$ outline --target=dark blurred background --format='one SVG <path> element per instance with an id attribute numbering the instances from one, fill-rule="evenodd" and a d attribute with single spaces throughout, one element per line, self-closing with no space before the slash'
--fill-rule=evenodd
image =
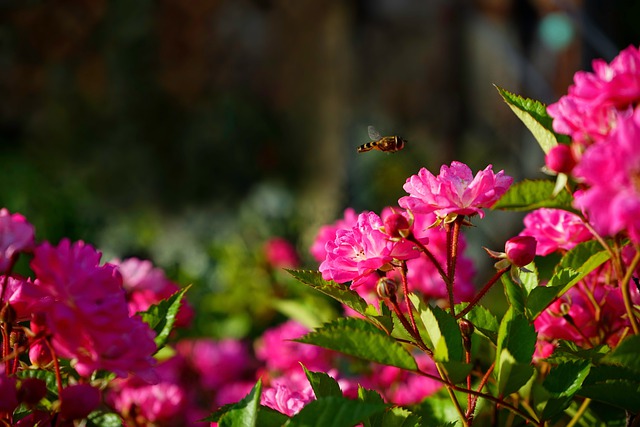
<path id="1" fill-rule="evenodd" d="M 402 197 L 404 180 L 424 165 L 436 174 L 441 164 L 460 159 L 477 171 L 490 163 L 517 179 L 538 176 L 543 156 L 523 126 L 502 101 L 492 84 L 550 104 L 565 92 L 576 69 L 590 70 L 592 58 L 612 59 L 621 48 L 640 42 L 640 1 L 377 0 L 361 1 L 237 0 L 68 0 L 64 1 L 0 0 L 0 205 L 24 214 L 37 228 L 37 238 L 57 241 L 64 236 L 93 242 L 107 257 L 136 255 L 153 259 L 179 281 L 199 283 L 201 292 L 256 279 L 247 263 L 261 259 L 254 249 L 271 236 L 283 236 L 294 242 L 304 256 L 319 225 L 335 220 L 347 206 L 378 211 Z M 488 246 L 518 232 L 520 218 L 493 213 L 470 233 Z M 367 126 L 372 124 L 384 134 L 398 134 L 409 140 L 406 150 L 392 155 L 376 152 L 358 155 L 354 148 L 368 141 Z"/>

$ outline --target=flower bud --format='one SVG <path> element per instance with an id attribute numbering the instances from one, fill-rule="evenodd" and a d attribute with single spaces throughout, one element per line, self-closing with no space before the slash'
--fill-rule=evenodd
<path id="1" fill-rule="evenodd" d="M 576 164 L 576 160 L 572 150 L 571 146 L 564 144 L 560 144 L 550 149 L 550 150 L 545 157 L 546 166 L 551 170 L 558 173 L 570 174 Z"/>
<path id="2" fill-rule="evenodd" d="M 470 338 L 474 331 L 474 325 L 469 320 L 465 319 L 461 319 L 459 322 L 459 325 L 462 336 L 466 339 Z"/>
<path id="3" fill-rule="evenodd" d="M 386 277 L 382 277 L 378 280 L 376 289 L 378 296 L 382 299 L 388 299 L 394 297 L 397 291 L 397 286 L 394 280 L 390 279 Z"/>
<path id="4" fill-rule="evenodd" d="M 384 232 L 388 235 L 393 238 L 405 238 L 409 236 L 411 232 L 411 225 L 409 221 L 406 217 L 401 214 L 397 213 L 393 213 L 384 219 Z"/>
<path id="5" fill-rule="evenodd" d="M 536 239 L 531 236 L 517 236 L 508 240 L 505 245 L 505 252 L 508 260 L 514 265 L 518 267 L 523 267 L 532 262 L 535 256 L 537 243 Z"/>
<path id="6" fill-rule="evenodd" d="M 88 384 L 71 385 L 63 389 L 60 395 L 60 415 L 66 419 L 80 419 L 85 418 L 99 406 L 101 398 L 100 391 L 96 388 Z"/>

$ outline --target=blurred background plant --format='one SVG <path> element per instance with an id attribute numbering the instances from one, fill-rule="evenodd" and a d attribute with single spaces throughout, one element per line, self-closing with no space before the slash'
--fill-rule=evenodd
<path id="1" fill-rule="evenodd" d="M 640 41 L 640 4 L 632 1 L 520 1 L 498 0 L 417 2 L 389 0 L 301 2 L 281 0 L 25 1 L 0 1 L 0 164 L 4 179 L 0 189 L 0 205 L 25 215 L 37 227 L 39 240 L 84 239 L 105 251 L 105 258 L 136 256 L 151 259 L 179 284 L 195 283 L 188 296 L 199 314 L 189 334 L 217 337 L 255 337 L 266 327 L 293 315 L 309 324 L 331 316 L 336 307 L 311 295 L 268 262 L 264 244 L 276 235 L 293 243 L 304 267 L 316 268 L 307 250 L 319 226 L 335 220 L 347 206 L 378 211 L 399 198 L 404 180 L 423 166 L 433 169 L 459 158 L 476 170 L 490 163 L 517 179 L 535 176 L 542 159 L 527 132 L 504 105 L 491 84 L 549 103 L 565 92 L 575 70 L 588 69 L 594 56 L 609 60 L 622 48 Z M 467 236 L 497 245 L 521 227 L 518 215 L 494 213 Z M 386 134 L 399 134 L 410 142 L 401 153 L 357 155 L 354 148 L 368 140 L 366 130 L 370 123 Z M 311 316 L 295 305 L 316 307 Z"/>

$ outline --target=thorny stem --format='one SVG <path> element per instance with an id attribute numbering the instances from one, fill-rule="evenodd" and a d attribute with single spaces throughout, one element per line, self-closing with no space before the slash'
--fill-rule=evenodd
<path id="1" fill-rule="evenodd" d="M 11 370 L 10 359 L 7 357 L 10 351 L 9 336 L 7 329 L 11 324 L 5 323 L 1 325 L 0 324 L 0 328 L 2 336 L 2 356 L 4 361 L 5 369 L 4 374 L 9 375 Z"/>
<path id="2" fill-rule="evenodd" d="M 630 283 L 633 273 L 640 261 L 640 248 L 636 246 L 636 254 L 628 268 L 626 273 L 620 284 L 621 291 L 626 311 L 630 321 L 633 330 L 636 335 L 640 334 L 640 329 L 634 312 L 632 298 L 631 300 Z"/>
<path id="3" fill-rule="evenodd" d="M 417 245 L 420 250 L 428 257 L 435 267 L 443 280 L 449 288 L 449 279 L 446 273 L 440 264 L 431 251 L 426 247 L 416 238 L 412 234 L 406 239 Z"/>
<path id="4" fill-rule="evenodd" d="M 452 383 L 447 380 L 420 370 L 414 372 L 449 386 L 452 389 L 463 393 L 467 393 L 493 402 L 521 417 L 531 423 L 537 425 L 541 422 L 533 416 L 523 411 L 511 404 L 505 401 L 501 398 L 495 397 L 491 395 L 463 387 L 458 386 Z M 489 371 L 486 376 L 488 378 L 490 371 Z"/>
<path id="5" fill-rule="evenodd" d="M 453 228 L 449 227 L 447 231 L 447 245 L 448 249 L 447 274 L 450 280 L 446 281 L 448 293 L 451 314 L 455 317 L 454 289 L 455 277 L 455 273 L 458 255 L 458 246 L 460 227 L 465 218 L 463 215 L 459 215 L 453 223 Z"/>
<path id="6" fill-rule="evenodd" d="M 44 340 L 51 354 L 54 366 L 54 369 L 58 391 L 58 396 L 62 396 L 62 380 L 58 358 L 56 353 L 53 347 L 47 338 L 45 336 Z"/>
<path id="7" fill-rule="evenodd" d="M 491 279 L 485 285 L 478 293 L 470 303 L 459 313 L 455 317 L 457 319 L 461 318 L 473 309 L 473 308 L 482 298 L 497 281 L 503 274 L 510 270 L 510 266 L 497 271 Z"/>
<path id="8" fill-rule="evenodd" d="M 456 409 L 460 417 L 463 427 L 469 427 L 465 413 L 462 408 L 454 392 L 454 386 L 447 377 L 445 372 L 440 365 L 436 361 L 435 365 L 438 372 Z"/>
<path id="9" fill-rule="evenodd" d="M 411 326 L 408 322 L 406 318 L 402 313 L 395 294 L 393 294 L 388 298 L 384 301 L 388 301 L 391 308 L 393 310 L 405 329 L 411 334 L 415 341 L 415 345 L 427 354 L 432 355 L 432 351 L 425 345 L 418 331 Z"/>
<path id="10" fill-rule="evenodd" d="M 409 297 L 407 277 L 407 268 L 406 261 L 402 261 L 400 266 L 402 284 L 403 292 L 407 309 L 413 330 L 417 333 L 418 331 L 413 312 L 413 307 Z"/>

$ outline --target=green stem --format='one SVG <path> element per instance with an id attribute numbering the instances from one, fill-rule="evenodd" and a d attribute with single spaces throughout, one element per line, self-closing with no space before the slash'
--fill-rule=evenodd
<path id="1" fill-rule="evenodd" d="M 621 291 L 625 308 L 635 335 L 640 334 L 640 329 L 633 308 L 633 302 L 631 298 L 630 287 L 631 278 L 635 269 L 640 261 L 640 248 L 636 247 L 636 254 L 628 268 L 626 273 L 620 284 Z"/>
<path id="2" fill-rule="evenodd" d="M 449 395 L 460 417 L 463 427 L 469 427 L 465 413 L 460 404 L 454 392 L 454 386 L 449 380 L 441 366 L 435 361 L 435 365 L 441 377 Z"/>
<path id="3" fill-rule="evenodd" d="M 574 415 L 571 420 L 566 426 L 567 427 L 574 427 L 586 411 L 591 401 L 591 399 L 590 398 L 586 398 L 581 405 L 578 410 Z"/>

